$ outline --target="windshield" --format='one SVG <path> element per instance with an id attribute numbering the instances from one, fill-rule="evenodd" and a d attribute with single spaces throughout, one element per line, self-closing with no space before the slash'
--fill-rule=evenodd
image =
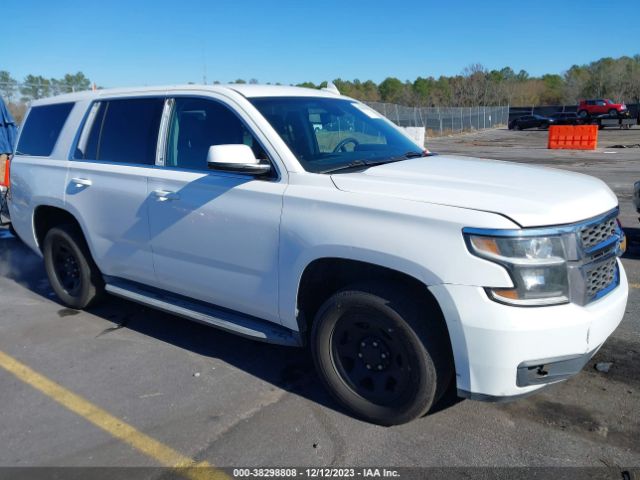
<path id="1" fill-rule="evenodd" d="M 351 100 L 313 97 L 270 97 L 249 99 L 252 103 L 269 122 L 299 160 L 305 170 L 317 173 L 324 173 L 352 165 L 359 164 L 363 165 L 378 163 L 385 160 L 396 160 L 423 153 L 419 147 L 399 131 L 386 119 L 368 106 Z"/>

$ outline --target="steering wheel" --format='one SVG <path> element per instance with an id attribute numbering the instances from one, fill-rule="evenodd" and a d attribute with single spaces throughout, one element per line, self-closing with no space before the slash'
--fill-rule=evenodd
<path id="1" fill-rule="evenodd" d="M 347 151 L 343 148 L 347 145 L 351 143 L 354 145 L 354 150 L 360 143 L 357 139 L 352 137 L 348 137 L 340 141 L 336 146 L 333 151 L 333 153 L 337 153 L 340 151 L 346 152 L 344 151 Z"/>

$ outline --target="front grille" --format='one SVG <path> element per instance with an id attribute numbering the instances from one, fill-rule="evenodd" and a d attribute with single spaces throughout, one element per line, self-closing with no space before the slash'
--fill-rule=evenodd
<path id="1" fill-rule="evenodd" d="M 594 299 L 600 293 L 615 282 L 617 277 L 617 261 L 615 256 L 607 261 L 592 269 L 586 272 L 586 293 L 589 300 Z"/>
<path id="2" fill-rule="evenodd" d="M 580 237 L 583 248 L 587 251 L 599 244 L 615 235 L 617 230 L 616 217 L 607 219 L 600 223 L 586 227 L 580 231 Z"/>

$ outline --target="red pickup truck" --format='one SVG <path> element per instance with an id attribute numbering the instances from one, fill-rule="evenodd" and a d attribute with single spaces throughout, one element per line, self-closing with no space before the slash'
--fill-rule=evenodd
<path id="1" fill-rule="evenodd" d="M 627 106 L 623 103 L 615 103 L 608 99 L 595 99 L 593 100 L 581 100 L 578 109 L 578 115 L 583 118 L 596 115 L 607 114 L 614 116 L 618 116 L 627 112 Z"/>

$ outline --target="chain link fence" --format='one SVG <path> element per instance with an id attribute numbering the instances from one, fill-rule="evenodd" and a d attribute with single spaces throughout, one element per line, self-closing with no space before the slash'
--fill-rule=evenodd
<path id="1" fill-rule="evenodd" d="M 521 116 L 538 114 L 539 115 L 546 116 L 561 112 L 577 112 L 579 106 L 575 105 L 543 105 L 539 106 L 511 107 L 509 112 L 510 118 L 508 119 L 512 120 Z M 630 116 L 636 118 L 640 119 L 640 103 L 632 104 L 626 103 L 627 108 Z"/>
<path id="2" fill-rule="evenodd" d="M 427 136 L 442 135 L 453 133 L 491 128 L 508 124 L 509 106 L 503 106 L 487 107 L 483 106 L 475 107 L 412 107 L 380 102 L 366 102 L 369 106 L 385 116 L 393 122 L 402 127 L 424 127 Z"/>

